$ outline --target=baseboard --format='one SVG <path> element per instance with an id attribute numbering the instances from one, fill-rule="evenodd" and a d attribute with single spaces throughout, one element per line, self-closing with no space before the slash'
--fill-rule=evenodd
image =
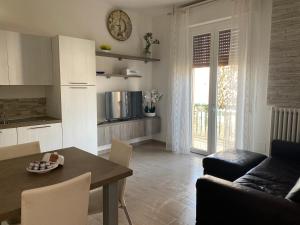
<path id="1" fill-rule="evenodd" d="M 163 145 L 166 145 L 166 143 L 167 142 L 156 139 L 152 139 L 152 141 L 154 141 Z"/>
<path id="2" fill-rule="evenodd" d="M 144 136 L 146 137 L 141 137 L 125 141 L 126 142 L 133 145 L 134 146 L 136 146 L 152 140 L 152 136 Z M 107 144 L 109 145 L 98 146 L 98 155 L 108 153 L 110 151 L 111 145 L 112 144 Z"/>

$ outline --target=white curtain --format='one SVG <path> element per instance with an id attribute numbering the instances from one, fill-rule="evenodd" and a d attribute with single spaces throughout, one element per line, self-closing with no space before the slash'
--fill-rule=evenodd
<path id="1" fill-rule="evenodd" d="M 227 71 L 218 70 L 218 73 L 231 73 L 231 79 L 226 86 L 229 93 L 233 93 L 229 101 L 224 110 L 224 140 L 221 144 L 217 143 L 218 149 L 225 150 L 236 148 L 255 151 L 262 150 L 257 148 L 259 142 L 262 148 L 265 144 L 266 136 L 264 126 L 266 126 L 266 116 L 265 116 L 267 84 L 268 72 L 268 62 L 270 31 L 271 12 L 272 0 L 233 0 L 234 4 L 232 19 L 232 30 L 229 63 L 229 66 L 222 68 Z M 168 106 L 167 149 L 180 153 L 188 153 L 190 150 L 192 137 L 191 126 L 191 95 L 189 46 L 188 10 L 177 10 L 172 18 L 171 41 L 171 67 Z"/>
<path id="2" fill-rule="evenodd" d="M 190 113 L 190 76 L 188 44 L 188 18 L 189 14 L 188 10 L 177 9 L 172 17 L 171 32 L 171 60 L 170 65 L 171 67 L 169 79 L 169 88 L 170 92 L 169 96 L 168 117 L 169 115 L 167 131 L 167 149 L 177 153 L 189 153 L 190 151 L 191 138 Z"/>
<path id="3" fill-rule="evenodd" d="M 237 77 L 236 82 L 232 83 L 231 88 L 236 89 L 237 93 L 236 98 L 231 100 L 236 104 L 235 148 L 256 151 L 255 144 L 257 142 L 255 133 L 263 129 L 257 122 L 260 118 L 264 117 L 264 111 L 259 109 L 267 106 L 262 99 L 266 97 L 265 94 L 267 90 L 267 67 L 268 69 L 267 61 L 269 46 L 266 46 L 267 41 L 270 37 L 268 28 L 270 19 L 270 14 L 271 0 L 234 0 L 234 12 L 232 18 L 232 33 L 230 55 L 230 68 L 232 75 Z M 230 142 L 227 147 L 233 145 Z"/>

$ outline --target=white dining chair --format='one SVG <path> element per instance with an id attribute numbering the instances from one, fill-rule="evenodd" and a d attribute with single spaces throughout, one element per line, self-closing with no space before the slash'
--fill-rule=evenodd
<path id="1" fill-rule="evenodd" d="M 125 167 L 129 167 L 130 160 L 132 155 L 132 146 L 128 144 L 118 140 L 112 140 L 111 150 L 109 156 L 109 160 Z M 97 188 L 97 189 L 90 191 L 89 210 L 89 215 L 93 215 L 94 214 L 103 212 L 103 189 L 101 188 Z M 132 222 L 127 209 L 125 199 L 124 197 L 125 193 L 126 179 L 124 179 L 118 182 L 118 192 L 119 208 L 123 209 L 129 224 L 132 225 Z"/>
<path id="2" fill-rule="evenodd" d="M 23 191 L 21 197 L 21 224 L 24 225 L 87 225 L 88 221 L 88 213 L 89 193 L 91 181 L 91 172 L 87 173 L 64 182 L 49 186 Z"/>
<path id="3" fill-rule="evenodd" d="M 31 142 L 29 143 L 21 144 L 3 147 L 0 147 L 0 160 L 5 160 L 20 157 L 29 155 L 36 154 L 41 152 L 39 142 Z"/>
<path id="4" fill-rule="evenodd" d="M 0 147 L 0 161 L 2 160 L 6 160 L 20 157 L 29 155 L 36 154 L 41 152 L 39 142 L 32 142 L 28 143 L 15 145 L 10 146 Z M 1 225 L 5 225 L 10 224 L 8 225 L 19 224 L 20 222 L 20 217 L 12 219 L 5 221 L 0 222 Z"/>

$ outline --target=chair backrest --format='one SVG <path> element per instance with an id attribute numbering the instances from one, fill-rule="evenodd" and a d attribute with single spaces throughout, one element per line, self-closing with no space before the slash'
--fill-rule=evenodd
<path id="1" fill-rule="evenodd" d="M 112 141 L 111 152 L 110 150 L 109 160 L 125 167 L 129 167 L 130 160 L 132 155 L 132 146 L 119 140 L 113 139 Z M 124 203 L 125 205 L 124 199 L 125 187 L 126 183 L 126 179 L 122 179 L 124 180 L 119 181 L 118 187 L 119 195 L 119 199 L 123 205 Z"/>
<path id="2" fill-rule="evenodd" d="M 28 143 L 15 145 L 4 147 L 0 147 L 0 160 L 5 160 L 9 159 L 16 158 L 28 155 L 36 154 L 41 152 L 40 150 L 40 146 L 39 142 L 30 142 L 32 143 Z"/>
<path id="3" fill-rule="evenodd" d="M 87 214 L 88 216 L 88 208 L 89 194 L 91 179 L 91 173 L 87 173 L 80 176 L 64 182 L 57 184 L 40 188 L 24 191 L 22 192 L 21 215 L 21 225 L 86 225 L 88 221 Z"/>

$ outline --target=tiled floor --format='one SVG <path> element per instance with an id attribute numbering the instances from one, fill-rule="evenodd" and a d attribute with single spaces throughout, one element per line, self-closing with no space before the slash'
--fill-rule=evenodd
<path id="1" fill-rule="evenodd" d="M 164 146 L 156 142 L 151 142 L 135 147 L 131 167 L 135 174 L 127 180 L 126 195 L 127 206 L 134 225 L 195 225 L 195 200 L 196 194 L 195 185 L 197 178 L 203 174 L 202 166 L 202 157 L 195 154 L 181 155 L 164 151 Z M 89 225 L 95 225 L 102 224 L 102 214 L 97 214 L 89 217 Z M 119 213 L 119 225 L 129 225 L 123 212 L 120 208 Z"/>

